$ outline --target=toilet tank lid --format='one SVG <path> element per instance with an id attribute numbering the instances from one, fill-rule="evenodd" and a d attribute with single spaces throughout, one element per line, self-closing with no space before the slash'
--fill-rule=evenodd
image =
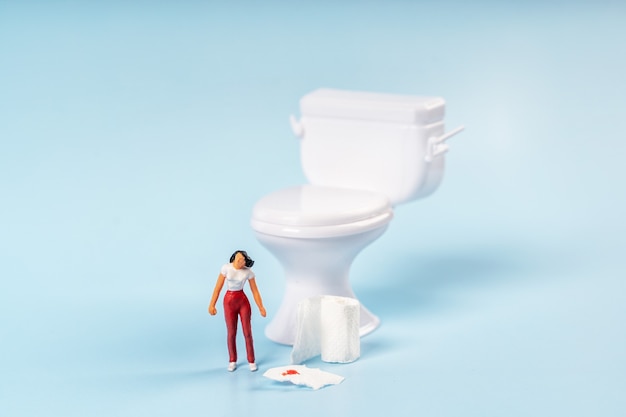
<path id="1" fill-rule="evenodd" d="M 424 125 L 434 123 L 443 120 L 445 111 L 445 100 L 440 97 L 432 97 L 376 93 L 322 88 L 314 91 L 303 96 L 300 101 L 300 109 L 302 118 L 311 117 L 340 118 Z"/>

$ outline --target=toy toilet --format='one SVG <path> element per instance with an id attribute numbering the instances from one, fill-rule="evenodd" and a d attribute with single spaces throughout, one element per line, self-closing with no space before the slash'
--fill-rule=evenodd
<path id="1" fill-rule="evenodd" d="M 286 287 L 282 304 L 265 331 L 269 339 L 282 344 L 294 344 L 296 328 L 296 313 L 299 302 L 312 296 L 331 295 L 356 298 L 349 281 L 349 270 L 352 262 L 359 252 L 383 234 L 392 218 L 394 206 L 428 196 L 440 185 L 444 168 L 444 153 L 449 149 L 444 141 L 464 128 L 458 128 L 444 135 L 444 99 L 436 97 L 422 97 L 320 89 L 306 95 L 300 100 L 301 121 L 291 118 L 292 128 L 301 141 L 301 164 L 309 184 L 279 190 L 260 199 L 253 208 L 251 225 L 259 242 L 274 255 L 284 268 Z M 379 325 L 379 319 L 361 305 L 360 320 L 360 336 L 370 333 Z"/>

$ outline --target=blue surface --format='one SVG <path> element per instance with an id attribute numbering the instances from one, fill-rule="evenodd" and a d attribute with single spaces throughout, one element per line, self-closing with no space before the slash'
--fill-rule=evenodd
<path id="1" fill-rule="evenodd" d="M 400 416 L 622 416 L 626 407 L 626 268 L 623 113 L 626 109 L 626 5 L 616 1 L 529 3 L 522 5 L 493 2 L 327 2 L 298 6 L 289 2 L 177 2 L 176 6 L 146 2 L 0 2 L 0 416 L 225 416 L 260 415 L 341 416 L 394 414 Z M 441 96 L 447 99 L 447 127 L 466 124 L 467 130 L 452 140 L 443 186 L 430 198 L 399 207 L 388 232 L 359 256 L 352 267 L 352 283 L 361 300 L 382 319 L 382 328 L 362 340 L 362 358 L 350 365 L 333 365 L 314 360 L 308 365 L 346 376 L 343 384 L 315 391 L 275 383 L 262 377 L 263 370 L 288 363 L 290 348 L 267 341 L 262 331 L 267 320 L 255 314 L 254 327 L 260 371 L 227 373 L 224 319 L 207 315 L 206 308 L 220 267 L 235 248 L 246 248 L 256 261 L 255 270 L 270 318 L 280 304 L 284 283 L 279 264 L 254 239 L 248 221 L 253 202 L 268 192 L 305 181 L 299 168 L 298 147 L 287 121 L 301 95 L 320 87 Z"/>

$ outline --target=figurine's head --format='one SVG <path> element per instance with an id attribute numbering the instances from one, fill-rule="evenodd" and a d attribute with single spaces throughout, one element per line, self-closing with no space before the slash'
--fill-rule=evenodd
<path id="1" fill-rule="evenodd" d="M 248 255 L 246 252 L 247 251 L 239 250 L 233 253 L 230 258 L 230 261 L 236 269 L 240 269 L 244 267 L 249 268 L 253 266 L 254 262 Z"/>

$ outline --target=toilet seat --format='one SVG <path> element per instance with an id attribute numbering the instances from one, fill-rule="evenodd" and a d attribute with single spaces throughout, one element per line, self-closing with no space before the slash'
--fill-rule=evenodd
<path id="1" fill-rule="evenodd" d="M 276 236 L 298 238 L 326 238 L 356 234 L 371 230 L 385 225 L 393 218 L 393 211 L 387 197 L 379 193 L 369 191 L 307 185 L 302 185 L 276 191 L 267 195 L 257 202 L 253 210 L 251 225 L 255 231 L 266 234 Z"/>

